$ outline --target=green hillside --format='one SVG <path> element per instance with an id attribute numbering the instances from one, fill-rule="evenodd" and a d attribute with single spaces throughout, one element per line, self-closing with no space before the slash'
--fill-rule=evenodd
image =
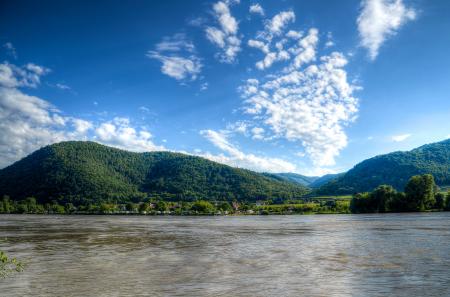
<path id="1" fill-rule="evenodd" d="M 316 176 L 307 176 L 299 174 L 293 173 L 276 173 L 272 174 L 265 174 L 269 176 L 274 176 L 286 181 L 297 183 L 304 186 L 308 186 L 316 180 L 320 178 Z"/>
<path id="2" fill-rule="evenodd" d="M 402 190 L 411 176 L 422 174 L 432 174 L 437 185 L 441 186 L 450 185 L 450 138 L 444 141 L 425 145 L 410 151 L 402 152 L 396 152 L 378 156 L 368 159 L 358 164 L 342 176 L 336 179 L 331 181 L 319 188 L 317 194 L 345 194 L 370 191 L 382 184 L 392 185 L 396 190 Z"/>
<path id="3" fill-rule="evenodd" d="M 93 142 L 73 142 L 60 143 L 44 147 L 6 168 L 0 170 L 0 196 L 7 195 L 16 200 L 34 196 L 42 203 L 54 200 L 63 203 L 116 202 L 139 201 L 147 197 L 175 200 L 190 201 L 198 199 L 211 200 L 244 200 L 253 201 L 261 199 L 280 198 L 284 199 L 298 198 L 307 192 L 306 187 L 280 180 L 247 170 L 235 168 L 213 162 L 203 158 L 177 153 L 165 152 L 134 153 L 109 147 Z"/>

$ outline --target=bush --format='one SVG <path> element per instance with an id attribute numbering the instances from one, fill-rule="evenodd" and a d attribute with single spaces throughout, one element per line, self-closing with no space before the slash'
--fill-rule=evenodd
<path id="1" fill-rule="evenodd" d="M 200 213 L 213 213 L 215 209 L 213 205 L 210 202 L 206 201 L 201 200 L 194 202 L 191 207 L 191 210 Z"/>

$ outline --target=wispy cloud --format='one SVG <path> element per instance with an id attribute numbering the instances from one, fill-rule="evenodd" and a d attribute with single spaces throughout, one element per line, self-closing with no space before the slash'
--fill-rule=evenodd
<path id="1" fill-rule="evenodd" d="M 201 156 L 220 163 L 227 164 L 231 166 L 245 168 L 261 172 L 293 172 L 297 169 L 295 165 L 282 159 L 257 156 L 253 154 L 247 154 L 243 152 L 235 145 L 228 140 L 227 135 L 222 132 L 211 130 L 204 130 L 200 133 L 215 146 L 225 153 L 216 155 L 209 153 L 197 153 Z"/>
<path id="2" fill-rule="evenodd" d="M 65 90 L 71 90 L 71 89 L 68 85 L 60 83 L 58 83 L 55 85 L 58 89 Z"/>
<path id="3" fill-rule="evenodd" d="M 228 63 L 233 63 L 236 59 L 238 52 L 241 51 L 241 38 L 237 35 L 238 31 L 238 21 L 230 14 L 230 1 L 219 1 L 213 5 L 213 14 L 219 24 L 219 27 L 211 26 L 206 27 L 205 31 L 207 39 L 221 49 L 217 56 L 221 62 Z"/>
<path id="4" fill-rule="evenodd" d="M 17 59 L 18 55 L 17 57 L 17 52 L 14 46 L 11 42 L 7 42 L 2 46 L 6 49 L 8 56 L 9 54 L 12 58 Z"/>
<path id="5" fill-rule="evenodd" d="M 391 140 L 395 142 L 401 142 L 411 137 L 411 134 L 402 134 L 398 135 L 395 135 L 391 137 Z"/>
<path id="6" fill-rule="evenodd" d="M 166 37 L 159 43 L 155 45 L 155 50 L 148 51 L 147 57 L 158 60 L 162 63 L 161 72 L 177 80 L 196 80 L 203 66 L 200 58 L 196 55 L 194 44 L 183 34 L 178 33 L 171 37 Z"/>
<path id="7" fill-rule="evenodd" d="M 381 45 L 391 36 L 395 35 L 400 28 L 407 22 L 415 19 L 417 14 L 413 8 L 409 8 L 404 5 L 402 0 L 363 0 L 361 4 L 361 12 L 357 20 L 357 23 L 362 46 L 368 49 L 370 59 L 374 60 L 377 56 Z"/>

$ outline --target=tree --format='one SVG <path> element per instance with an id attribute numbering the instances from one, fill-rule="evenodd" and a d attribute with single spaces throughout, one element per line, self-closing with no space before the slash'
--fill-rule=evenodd
<path id="1" fill-rule="evenodd" d="M 391 210 L 391 204 L 392 202 L 395 198 L 397 194 L 396 190 L 391 186 L 389 185 L 380 185 L 370 194 L 370 198 L 372 203 L 371 207 L 373 208 L 374 212 L 386 212 Z"/>
<path id="2" fill-rule="evenodd" d="M 446 198 L 445 206 L 445 210 L 450 210 L 450 189 L 447 193 Z"/>
<path id="3" fill-rule="evenodd" d="M 142 213 L 146 212 L 149 208 L 149 204 L 144 202 L 145 203 L 140 203 L 138 209 L 139 212 Z"/>
<path id="4" fill-rule="evenodd" d="M 207 201 L 200 200 L 195 202 L 194 202 L 192 206 L 191 205 L 191 210 L 194 211 L 201 213 L 210 213 L 214 212 L 214 207 L 211 203 Z"/>
<path id="5" fill-rule="evenodd" d="M 436 187 L 433 176 L 429 174 L 422 175 L 417 175 L 410 178 L 405 188 L 406 200 L 407 205 L 407 209 L 411 211 L 421 211 L 425 210 L 430 209 L 435 205 L 435 199 L 434 194 L 436 190 Z"/>
<path id="6" fill-rule="evenodd" d="M 232 207 L 231 206 L 228 202 L 224 201 L 225 202 L 220 203 L 218 207 L 216 207 L 220 210 L 225 212 L 226 211 L 230 212 L 232 211 Z"/>
<path id="7" fill-rule="evenodd" d="M 369 193 L 365 192 L 366 193 L 356 193 L 352 198 L 350 205 L 350 211 L 353 213 L 365 213 L 370 212 L 368 208 Z"/>
<path id="8" fill-rule="evenodd" d="M 436 202 L 434 207 L 437 209 L 444 209 L 446 202 L 445 195 L 442 193 L 436 193 L 435 196 L 435 200 Z"/>
<path id="9" fill-rule="evenodd" d="M 136 205 L 133 203 L 130 202 L 125 205 L 127 206 L 125 206 L 127 211 L 135 211 L 136 209 Z"/>
<path id="10" fill-rule="evenodd" d="M 168 207 L 166 202 L 162 201 L 158 201 L 156 204 L 155 210 L 163 212 L 168 210 Z"/>

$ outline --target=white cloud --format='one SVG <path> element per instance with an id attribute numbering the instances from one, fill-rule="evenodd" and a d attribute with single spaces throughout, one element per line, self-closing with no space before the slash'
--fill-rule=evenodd
<path id="1" fill-rule="evenodd" d="M 150 109 L 149 108 L 144 106 L 141 106 L 137 109 L 139 109 L 139 111 L 146 113 L 150 113 Z"/>
<path id="2" fill-rule="evenodd" d="M 61 83 L 57 83 L 55 86 L 59 89 L 64 90 L 71 90 L 71 88 L 67 85 Z"/>
<path id="3" fill-rule="evenodd" d="M 149 51 L 147 55 L 148 57 L 156 59 L 162 62 L 161 71 L 163 73 L 178 80 L 183 80 L 187 78 L 193 80 L 197 79 L 198 74 L 201 72 L 202 64 L 200 60 L 195 56 L 191 56 L 186 58 L 177 56 L 165 56 L 153 51 Z"/>
<path id="4" fill-rule="evenodd" d="M 217 56 L 220 61 L 226 63 L 230 63 L 234 62 L 238 53 L 241 49 L 240 47 L 241 41 L 237 34 L 238 32 L 238 23 L 235 18 L 231 15 L 229 7 L 232 2 L 226 1 L 219 1 L 213 5 L 213 9 L 214 15 L 220 26 L 220 28 L 209 26 L 205 29 L 207 39 L 221 49 Z"/>
<path id="5" fill-rule="evenodd" d="M 72 121 L 75 128 L 75 132 L 78 134 L 82 135 L 86 134 L 87 131 L 93 128 L 93 126 L 92 122 L 81 119 L 74 118 Z"/>
<path id="6" fill-rule="evenodd" d="M 149 51 L 148 50 L 147 57 L 158 60 L 162 63 L 161 72 L 177 80 L 196 80 L 203 66 L 200 58 L 195 53 L 195 47 L 193 43 L 186 38 L 185 34 L 178 33 L 171 37 L 164 37 L 162 41 L 155 46 L 155 50 Z"/>
<path id="7" fill-rule="evenodd" d="M 51 71 L 47 68 L 30 63 L 26 64 L 25 66 L 21 67 L 5 62 L 6 63 L 0 64 L 0 85 L 4 87 L 14 88 L 21 87 L 29 87 L 36 88 L 40 83 L 40 77 L 46 74 Z"/>
<path id="8" fill-rule="evenodd" d="M 252 138 L 255 139 L 260 140 L 264 139 L 264 132 L 265 130 L 263 128 L 259 127 L 254 127 L 254 129 L 253 127 L 251 131 L 252 133 Z"/>
<path id="9" fill-rule="evenodd" d="M 265 15 L 264 10 L 259 3 L 258 3 L 251 5 L 249 8 L 249 12 L 254 14 L 258 14 L 262 16 L 264 16 Z"/>
<path id="10" fill-rule="evenodd" d="M 318 30 L 315 28 L 311 28 L 308 33 L 308 35 L 303 38 L 299 41 L 299 46 L 291 48 L 290 51 L 294 54 L 296 54 L 293 65 L 297 68 L 299 68 L 303 65 L 313 61 L 316 59 L 316 47 L 319 39 L 318 36 Z"/>
<path id="11" fill-rule="evenodd" d="M 332 32 L 328 32 L 327 35 L 327 40 L 325 44 L 325 48 L 328 48 L 334 46 L 335 44 L 333 40 L 333 37 Z"/>
<path id="12" fill-rule="evenodd" d="M 15 59 L 17 59 L 17 52 L 14 46 L 11 42 L 7 42 L 2 46 L 6 49 L 7 53 Z"/>
<path id="13" fill-rule="evenodd" d="M 205 91 L 207 90 L 209 86 L 208 82 L 205 82 L 201 84 L 200 87 L 200 91 Z"/>
<path id="14" fill-rule="evenodd" d="M 127 118 L 121 118 L 117 117 L 110 121 L 102 123 L 95 129 L 95 136 L 93 138 L 104 144 L 109 145 L 123 149 L 134 151 L 147 151 L 164 150 L 163 146 L 155 145 L 151 139 L 152 137 L 150 132 L 142 129 L 138 131 L 130 125 L 130 120 Z"/>
<path id="15" fill-rule="evenodd" d="M 110 122 L 96 123 L 78 118 L 66 116 L 49 102 L 38 97 L 26 94 L 21 88 L 26 87 L 37 87 L 42 76 L 48 72 L 47 68 L 32 64 L 28 64 L 22 68 L 5 62 L 0 66 L 0 168 L 7 166 L 43 146 L 57 142 L 69 140 L 81 140 L 94 139 L 106 144 L 130 150 L 154 150 L 163 148 L 154 144 L 151 139 L 151 135 L 147 130 L 133 128 L 128 119 L 117 118 Z"/>
<path id="16" fill-rule="evenodd" d="M 369 50 L 369 57 L 373 60 L 377 57 L 380 47 L 390 36 L 395 35 L 402 25 L 416 18 L 416 12 L 414 9 L 405 7 L 402 0 L 363 0 L 361 4 L 362 9 L 357 21 L 358 28 L 361 40 L 361 45 Z"/>
<path id="17" fill-rule="evenodd" d="M 291 39 L 296 39 L 296 40 L 301 38 L 303 36 L 303 32 L 293 30 L 289 30 L 287 34 L 286 33 L 286 37 L 293 38 Z"/>
<path id="18" fill-rule="evenodd" d="M 246 154 L 233 144 L 228 141 L 226 134 L 212 130 L 202 130 L 201 134 L 215 146 L 227 154 L 214 155 L 209 153 L 197 154 L 213 161 L 236 167 L 245 168 L 261 172 L 294 172 L 296 168 L 294 164 L 278 158 L 273 158 L 257 156 L 253 154 Z"/>
<path id="19" fill-rule="evenodd" d="M 259 49 L 264 53 L 269 55 L 270 51 L 268 46 L 269 45 L 261 41 L 250 39 L 248 42 L 248 46 Z"/>
<path id="20" fill-rule="evenodd" d="M 285 66 L 282 70 L 269 72 L 261 79 L 250 78 L 239 89 L 244 100 L 244 112 L 250 116 L 250 120 L 246 121 L 246 130 L 252 133 L 242 133 L 255 139 L 262 139 L 266 141 L 277 141 L 283 139 L 301 146 L 303 152 L 312 162 L 315 172 L 328 172 L 333 170 L 324 167 L 335 165 L 335 159 L 347 145 L 347 136 L 344 130 L 346 126 L 355 120 L 358 110 L 358 99 L 353 96 L 354 91 L 360 88 L 348 81 L 346 69 L 347 60 L 343 53 L 335 51 L 328 55 L 319 55 L 317 50 L 319 42 L 319 30 L 314 28 L 304 31 L 290 29 L 289 24 L 295 21 L 295 14 L 291 11 L 285 11 L 278 14 L 266 23 L 264 30 L 257 33 L 256 38 L 249 40 L 249 46 L 259 49 L 265 54 L 264 58 L 255 64 L 256 68 L 262 70 L 267 70 L 276 62 L 283 62 Z M 263 133 L 254 133 L 255 128 L 265 129 Z M 332 41 L 332 33 L 328 32 L 327 41 Z"/>
<path id="21" fill-rule="evenodd" d="M 193 52 L 195 51 L 195 47 L 192 41 L 188 40 L 185 34 L 183 33 L 178 33 L 170 37 L 164 37 L 163 39 L 160 43 L 156 44 L 156 51 L 160 52 L 167 51 L 178 52 L 184 50 L 188 51 L 189 52 Z"/>
<path id="22" fill-rule="evenodd" d="M 301 144 L 315 166 L 330 166 L 335 164 L 335 158 L 347 144 L 347 137 L 344 131 L 344 127 L 353 120 L 358 108 L 358 100 L 352 94 L 356 87 L 347 82 L 347 75 L 343 67 L 348 63 L 341 53 L 335 52 L 330 55 L 321 57 L 319 65 L 313 64 L 302 70 L 289 67 L 285 73 L 271 75 L 264 83 L 254 79 L 250 80 L 240 89 L 245 100 L 245 112 L 253 117 L 255 125 L 265 125 L 275 138 L 282 138 Z"/>
<path id="23" fill-rule="evenodd" d="M 400 135 L 395 135 L 391 137 L 392 141 L 397 142 L 401 142 L 407 139 L 412 135 L 410 134 L 402 134 Z"/>
<path id="24" fill-rule="evenodd" d="M 286 26 L 288 23 L 296 21 L 295 20 L 295 13 L 291 10 L 287 11 L 283 11 L 274 16 L 271 20 L 267 21 L 266 25 L 266 29 L 271 33 L 275 35 L 279 35 Z"/>
<path id="25" fill-rule="evenodd" d="M 258 32 L 255 38 L 248 41 L 248 46 L 261 50 L 264 55 L 263 59 L 255 63 L 256 69 L 263 70 L 270 68 L 276 62 L 287 61 L 293 58 L 294 62 L 291 67 L 299 68 L 303 65 L 316 59 L 316 49 L 319 38 L 317 28 L 311 28 L 305 37 L 302 31 L 289 30 L 286 34 L 282 34 L 289 23 L 295 19 L 295 14 L 291 11 L 284 11 L 279 13 L 270 20 L 266 22 L 265 30 Z"/>

